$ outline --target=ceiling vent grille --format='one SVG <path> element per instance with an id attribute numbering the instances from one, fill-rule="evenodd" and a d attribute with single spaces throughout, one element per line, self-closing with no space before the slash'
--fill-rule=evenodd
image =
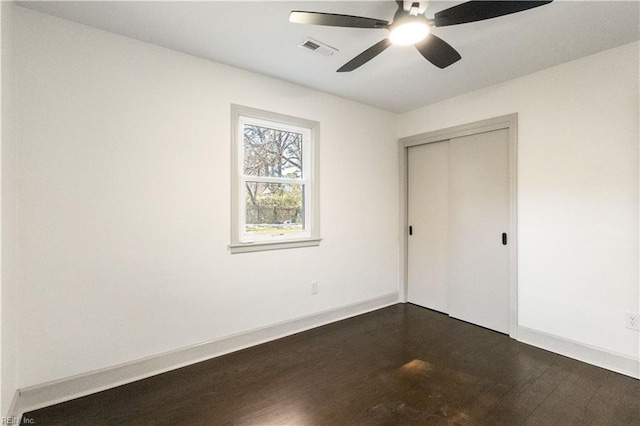
<path id="1" fill-rule="evenodd" d="M 326 56 L 330 56 L 339 51 L 335 48 L 319 41 L 309 37 L 308 37 L 302 41 L 297 47 L 302 47 L 323 55 Z"/>

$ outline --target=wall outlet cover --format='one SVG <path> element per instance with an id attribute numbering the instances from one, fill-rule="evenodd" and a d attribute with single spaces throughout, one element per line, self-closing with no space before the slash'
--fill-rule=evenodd
<path id="1" fill-rule="evenodd" d="M 626 328 L 627 328 L 640 331 L 640 314 L 636 313 L 627 313 L 626 316 L 625 324 Z"/>

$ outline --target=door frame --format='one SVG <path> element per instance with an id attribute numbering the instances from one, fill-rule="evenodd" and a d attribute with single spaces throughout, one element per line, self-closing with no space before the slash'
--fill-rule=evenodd
<path id="1" fill-rule="evenodd" d="M 414 146 L 445 141 L 455 138 L 504 129 L 508 129 L 509 165 L 509 223 L 507 231 L 509 235 L 509 304 L 510 308 L 509 317 L 509 337 L 517 339 L 518 319 L 518 292 L 517 249 L 518 245 L 517 230 L 517 131 L 518 114 L 515 113 L 493 118 L 405 137 L 398 140 L 400 183 L 400 287 L 400 302 L 407 303 L 408 297 L 408 169 L 408 148 Z"/>

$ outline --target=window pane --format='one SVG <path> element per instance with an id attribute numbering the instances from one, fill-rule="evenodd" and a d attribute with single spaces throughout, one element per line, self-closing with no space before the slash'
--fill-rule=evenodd
<path id="1" fill-rule="evenodd" d="M 258 233 L 273 233 L 299 231 L 304 230 L 304 204 L 303 199 L 304 185 L 293 184 L 246 182 L 246 201 L 245 232 Z"/>
<path id="2" fill-rule="evenodd" d="M 244 147 L 244 174 L 250 176 L 296 178 L 302 178 L 302 147 L 303 135 L 299 133 L 262 127 L 253 125 L 244 125 L 243 131 Z"/>

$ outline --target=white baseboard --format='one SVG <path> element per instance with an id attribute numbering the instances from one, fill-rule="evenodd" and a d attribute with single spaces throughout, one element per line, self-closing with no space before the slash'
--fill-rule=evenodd
<path id="1" fill-rule="evenodd" d="M 379 297 L 278 323 L 168 352 L 129 362 L 21 389 L 17 391 L 7 417 L 18 417 L 26 412 L 91 394 L 146 378 L 222 355 L 277 339 L 398 303 L 399 299 L 398 292 L 394 292 Z"/>
<path id="2" fill-rule="evenodd" d="M 19 392 L 18 389 L 14 394 L 6 415 L 2 418 L 5 419 L 7 424 L 11 424 L 20 425 L 20 416 L 24 413 L 19 410 L 18 406 Z"/>
<path id="3" fill-rule="evenodd" d="M 521 342 L 600 367 L 635 378 L 640 379 L 640 359 L 610 351 L 539 331 L 520 326 L 519 325 L 518 330 L 517 340 Z"/>

